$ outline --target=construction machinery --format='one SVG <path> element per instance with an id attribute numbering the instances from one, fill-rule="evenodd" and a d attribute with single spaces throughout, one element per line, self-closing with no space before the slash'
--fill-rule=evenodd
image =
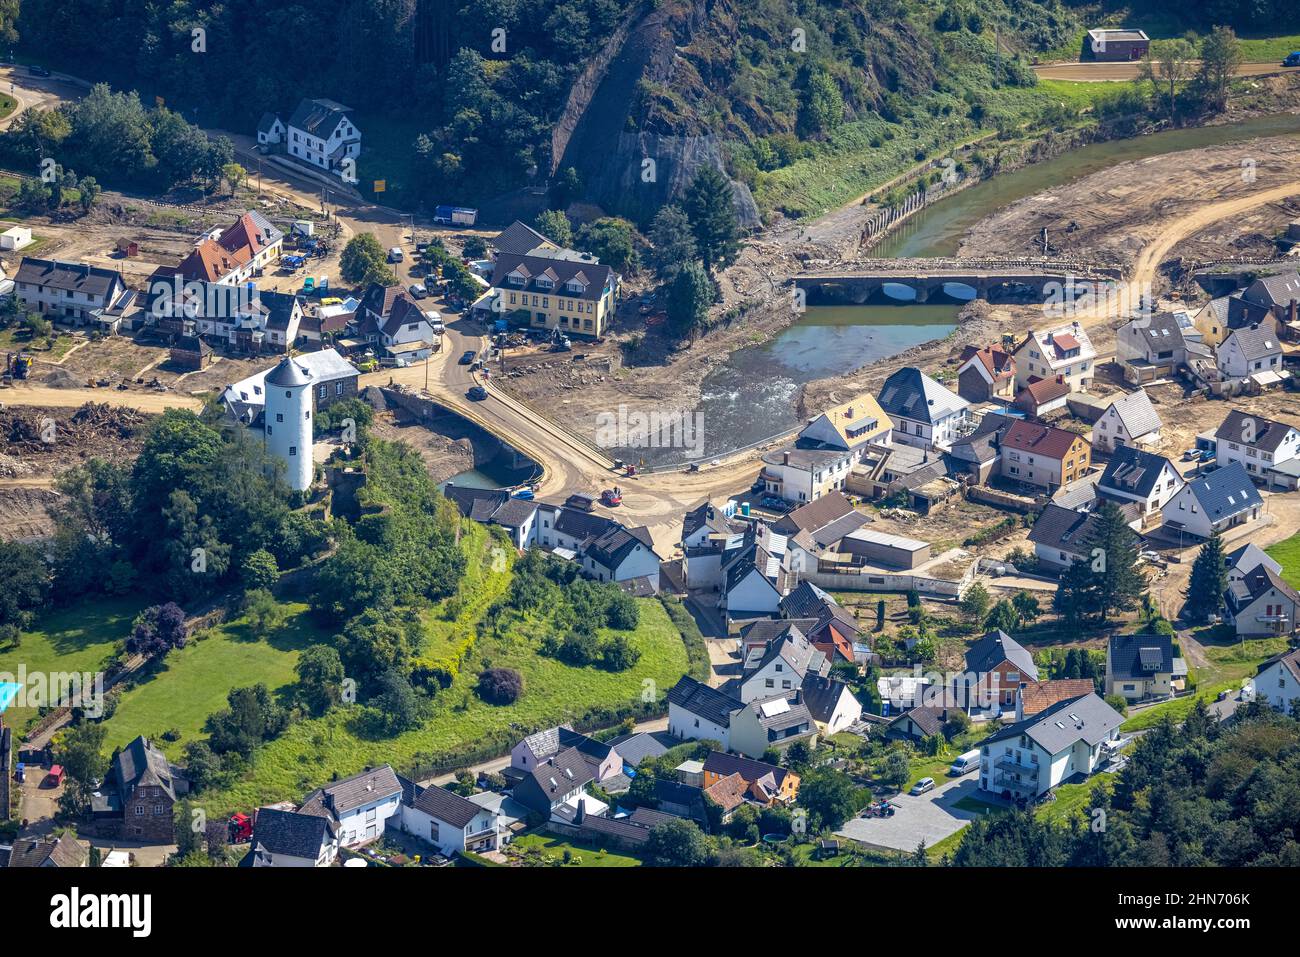
<path id="1" fill-rule="evenodd" d="M 27 380 L 34 359 L 30 354 L 23 352 L 17 353 L 8 353 L 4 374 L 8 378 L 15 380 Z"/>

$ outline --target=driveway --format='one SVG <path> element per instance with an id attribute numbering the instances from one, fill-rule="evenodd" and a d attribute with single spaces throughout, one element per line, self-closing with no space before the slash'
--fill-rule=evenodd
<path id="1" fill-rule="evenodd" d="M 981 815 L 955 806 L 962 798 L 978 794 L 978 781 L 974 774 L 939 784 L 934 791 L 915 797 L 904 793 L 890 800 L 896 807 L 895 815 L 887 818 L 855 818 L 845 823 L 836 835 L 854 840 L 874 848 L 909 852 L 913 852 L 923 840 L 927 848 L 958 831 Z"/>

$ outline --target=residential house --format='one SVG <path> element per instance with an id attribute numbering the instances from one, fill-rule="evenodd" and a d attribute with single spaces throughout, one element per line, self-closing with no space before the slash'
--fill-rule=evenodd
<path id="1" fill-rule="evenodd" d="M 815 648 L 798 630 L 791 628 L 783 637 L 770 641 L 760 653 L 756 653 L 743 663 L 744 673 L 740 686 L 740 699 L 745 703 L 799 690 L 806 675 L 825 675 L 829 673 L 830 663 L 825 654 Z"/>
<path id="2" fill-rule="evenodd" d="M 264 112 L 259 121 L 256 132 L 257 143 L 261 146 L 271 146 L 281 144 L 284 140 L 286 132 L 286 126 L 278 114 L 271 112 Z"/>
<path id="3" fill-rule="evenodd" d="M 1239 293 L 1240 299 L 1258 312 L 1250 316 L 1257 321 L 1264 316 L 1270 317 L 1280 324 L 1295 323 L 1300 316 L 1300 271 L 1294 270 L 1258 278 Z"/>
<path id="4" fill-rule="evenodd" d="M 1125 719 L 1095 693 L 1058 702 L 1038 714 L 1004 728 L 987 738 L 981 745 L 979 786 L 981 790 L 1010 799 L 1035 799 L 1075 776 L 1089 776 L 1110 757 L 1119 740 L 1119 727 Z"/>
<path id="5" fill-rule="evenodd" d="M 555 255 L 540 255 L 499 252 L 493 268 L 489 298 L 492 310 L 499 315 L 517 314 L 527 328 L 554 330 L 561 334 L 598 338 L 603 336 L 616 311 L 621 279 L 610 267 L 565 251 Z"/>
<path id="6" fill-rule="evenodd" d="M 920 741 L 942 735 L 944 726 L 948 721 L 953 709 L 940 705 L 920 705 L 900 714 L 888 723 L 887 727 L 889 736 L 906 738 L 915 741 Z"/>
<path id="7" fill-rule="evenodd" d="M 517 220 L 491 240 L 490 244 L 499 254 L 545 256 L 564 253 L 563 248 L 530 226 Z"/>
<path id="8" fill-rule="evenodd" d="M 314 167 L 338 175 L 351 182 L 356 182 L 355 159 L 360 156 L 361 133 L 354 122 L 350 108 L 331 99 L 302 99 L 286 125 L 285 138 L 288 154 Z"/>
<path id="9" fill-rule="evenodd" d="M 1149 447 L 1159 446 L 1161 434 L 1161 420 L 1145 390 L 1140 389 L 1132 393 L 1118 395 L 1107 405 L 1093 425 L 1091 443 L 1093 451 L 1108 453 L 1124 446 Z"/>
<path id="10" fill-rule="evenodd" d="M 357 847 L 371 842 L 382 836 L 388 819 L 401 813 L 403 787 L 390 765 L 386 764 L 333 782 L 310 793 L 299 809 L 299 813 L 319 815 L 331 821 L 341 847 Z"/>
<path id="11" fill-rule="evenodd" d="M 293 364 L 305 370 L 312 383 L 313 410 L 318 412 L 341 400 L 354 397 L 358 394 L 358 370 L 332 348 L 293 356 Z M 226 388 L 222 396 L 223 405 L 233 419 L 246 425 L 256 425 L 263 416 L 266 403 L 265 377 L 276 367 L 272 366 Z"/>
<path id="12" fill-rule="evenodd" d="M 968 474 L 976 484 L 986 484 L 991 477 L 999 472 L 1001 459 L 1000 442 L 1007 429 L 1019 419 L 997 413 L 990 412 L 983 415 L 972 433 L 955 441 L 946 456 L 953 476 Z"/>
<path id="13" fill-rule="evenodd" d="M 644 761 L 658 758 L 679 742 L 673 739 L 671 732 L 661 731 L 659 732 L 634 732 L 613 738 L 609 743 L 623 759 L 625 768 L 637 769 Z"/>
<path id="14" fill-rule="evenodd" d="M 320 814 L 266 807 L 257 810 L 250 850 L 252 867 L 323 867 L 332 865 L 338 857 L 338 843 L 336 826 L 332 819 Z"/>
<path id="15" fill-rule="evenodd" d="M 1071 391 L 1085 392 L 1089 390 L 1095 370 L 1096 352 L 1085 329 L 1078 321 L 1044 330 L 1031 330 L 1013 352 L 1015 360 L 1015 375 L 1017 391 L 1024 388 L 1036 379 L 1054 379 L 1060 375 Z"/>
<path id="16" fill-rule="evenodd" d="M 1300 700 L 1300 649 L 1293 649 L 1274 656 L 1261 664 L 1258 668 L 1253 683 L 1257 700 L 1264 700 L 1272 707 L 1285 713 L 1292 713 Z"/>
<path id="17" fill-rule="evenodd" d="M 720 606 L 724 608 L 729 622 L 740 619 L 770 617 L 777 613 L 781 599 L 790 591 L 789 570 L 787 563 L 788 538 L 767 526 L 756 524 L 747 529 L 745 533 L 727 542 L 721 558 Z"/>
<path id="18" fill-rule="evenodd" d="M 1230 322 L 1231 305 L 1235 297 L 1223 296 L 1212 299 L 1199 310 L 1194 319 L 1196 329 L 1201 335 L 1203 344 L 1216 349 L 1231 329 Z"/>
<path id="19" fill-rule="evenodd" d="M 349 324 L 350 338 L 365 343 L 403 366 L 425 358 L 439 348 L 440 336 L 434 331 L 433 320 L 438 314 L 424 312 L 405 289 L 399 285 L 384 286 L 373 282 L 363 294 Z"/>
<path id="20" fill-rule="evenodd" d="M 230 285 L 202 280 L 190 280 L 178 291 L 170 281 L 154 281 L 146 298 L 146 309 L 149 319 L 161 333 L 175 340 L 197 335 L 237 353 L 286 353 L 296 342 L 303 317 L 302 299 L 294 295 L 270 291 L 261 291 L 251 284 Z"/>
<path id="21" fill-rule="evenodd" d="M 1021 721 L 1039 714 L 1059 702 L 1080 697 L 1094 692 L 1095 684 L 1091 678 L 1074 679 L 1036 680 L 1023 681 L 1017 691 L 1015 721 Z"/>
<path id="22" fill-rule="evenodd" d="M 1039 562 L 1056 569 L 1064 569 L 1081 558 L 1090 556 L 1090 542 L 1096 523 L 1096 516 L 1094 510 L 1069 508 L 1049 502 L 1037 517 L 1027 537 L 1033 545 Z"/>
<path id="23" fill-rule="evenodd" d="M 1280 574 L 1282 570 L 1281 564 L 1268 555 L 1263 549 L 1251 542 L 1241 546 L 1225 555 L 1229 584 L 1239 581 L 1248 573 L 1263 565 L 1271 571 Z"/>
<path id="24" fill-rule="evenodd" d="M 1096 487 L 1098 495 L 1121 503 L 1134 502 L 1145 520 L 1160 512 L 1185 484 L 1181 474 L 1169 459 L 1133 446 L 1122 446 L 1115 450 Z"/>
<path id="25" fill-rule="evenodd" d="M 817 449 L 789 446 L 762 454 L 763 467 L 759 476 L 764 485 L 764 492 L 796 505 L 814 501 L 834 491 L 844 488 L 857 458 L 855 452 L 832 449 Z"/>
<path id="26" fill-rule="evenodd" d="M 824 737 L 840 733 L 859 721 L 863 711 L 862 706 L 847 685 L 840 681 L 817 674 L 806 674 L 801 687 L 803 702 L 816 724 L 819 734 Z"/>
<path id="27" fill-rule="evenodd" d="M 511 750 L 511 767 L 521 772 L 527 772 L 560 752 L 572 748 L 576 748 L 590 766 L 595 782 L 601 783 L 622 772 L 624 764 L 622 756 L 608 743 L 600 742 L 572 729 L 570 725 L 565 724 L 528 735 Z"/>
<path id="28" fill-rule="evenodd" d="M 999 445 L 1000 472 L 1003 477 L 1052 491 L 1084 475 L 1091 466 L 1091 449 L 1087 441 L 1077 433 L 1066 430 L 1024 421 L 1015 421 L 1002 434 Z"/>
<path id="29" fill-rule="evenodd" d="M 1184 687 L 1187 671 L 1185 660 L 1175 654 L 1173 639 L 1167 635 L 1113 635 L 1107 645 L 1106 658 L 1105 695 L 1119 695 L 1132 702 L 1169 697 Z"/>
<path id="30" fill-rule="evenodd" d="M 76 325 L 87 325 L 106 312 L 124 308 L 124 301 L 135 294 L 128 290 L 120 272 L 87 264 L 24 257 L 12 277 L 15 295 L 27 310 L 37 312 L 53 321 L 66 322 Z"/>
<path id="31" fill-rule="evenodd" d="M 437 786 L 422 787 L 416 786 L 413 798 L 409 803 L 403 803 L 400 820 L 402 830 L 415 835 L 438 847 L 442 854 L 449 856 L 464 852 L 480 853 L 498 850 L 509 838 L 509 832 L 500 826 L 499 815 L 489 807 L 482 806 L 453 792 Z"/>
<path id="32" fill-rule="evenodd" d="M 667 694 L 669 733 L 682 740 L 711 740 L 719 742 L 724 748 L 730 747 L 729 738 L 732 715 L 744 707 L 745 703 L 684 674 Z"/>
<path id="33" fill-rule="evenodd" d="M 579 798 L 586 798 L 588 806 L 601 804 L 585 792 L 586 787 L 595 777 L 583 754 L 575 748 L 568 748 L 546 758 L 527 772 L 514 788 L 513 795 L 514 800 L 534 813 L 550 817 L 558 812 L 562 818 L 570 818 L 575 811 Z"/>
<path id="34" fill-rule="evenodd" d="M 1013 355 L 999 346 L 979 346 L 967 345 L 961 354 L 958 369 L 958 395 L 972 404 L 999 400 L 1010 401 L 1015 393 L 1015 361 Z"/>
<path id="35" fill-rule="evenodd" d="M 893 425 L 891 440 L 895 443 L 924 448 L 946 449 L 970 430 L 969 403 L 915 367 L 905 367 L 897 370 L 887 378 L 878 395 L 879 405 L 888 415 Z"/>
<path id="36" fill-rule="evenodd" d="M 684 517 L 681 545 L 683 556 L 682 564 L 686 590 L 710 589 L 719 590 L 722 582 L 721 565 L 727 542 L 743 534 L 748 524 L 736 518 L 736 506 L 733 500 L 720 507 L 707 501 L 687 512 Z"/>
<path id="37" fill-rule="evenodd" d="M 56 836 L 19 837 L 13 840 L 6 867 L 11 868 L 83 868 L 89 865 L 89 848 L 71 835 Z"/>
<path id="38" fill-rule="evenodd" d="M 170 763 L 164 754 L 145 737 L 138 736 L 122 748 L 113 758 L 102 786 L 91 798 L 92 818 L 98 831 L 106 837 L 132 840 L 153 844 L 170 844 L 176 841 L 173 808 L 178 797 L 188 792 L 188 783 L 183 771 Z"/>
<path id="39" fill-rule="evenodd" d="M 965 655 L 965 672 L 952 680 L 952 703 L 967 708 L 991 709 L 996 713 L 1014 707 L 1021 683 L 1027 680 L 1038 681 L 1039 674 L 1030 652 L 1003 631 L 995 629 L 970 646 Z"/>
<path id="40" fill-rule="evenodd" d="M 174 267 L 160 266 L 149 279 L 149 293 L 155 296 L 161 291 L 171 289 L 174 298 L 178 298 L 181 288 L 188 283 L 207 283 L 233 285 L 245 282 L 261 274 L 263 270 L 277 261 L 283 253 L 283 233 L 260 212 L 252 211 L 243 214 L 230 226 L 224 229 L 215 229 L 199 238 L 190 252 Z"/>
<path id="41" fill-rule="evenodd" d="M 614 520 L 578 508 L 548 503 L 539 503 L 533 529 L 533 544 L 562 553 L 570 552 L 585 576 L 598 581 L 610 581 L 628 587 L 641 582 L 652 595 L 660 590 L 659 569 L 661 558 L 655 551 L 649 530 L 643 526 L 629 528 Z"/>
<path id="42" fill-rule="evenodd" d="M 1059 375 L 1052 378 L 1034 379 L 1016 394 L 1013 403 L 1014 407 L 1032 418 L 1043 419 L 1051 413 L 1066 409 L 1071 388 L 1063 376 Z"/>
<path id="43" fill-rule="evenodd" d="M 732 715 L 728 745 L 733 750 L 753 758 L 760 758 L 770 749 L 784 750 L 796 741 L 806 741 L 815 746 L 818 727 L 798 691 L 790 695 L 782 694 L 767 698 L 754 699 Z"/>
<path id="44" fill-rule="evenodd" d="M 1300 611 L 1300 595 L 1282 577 L 1279 572 L 1262 563 L 1230 583 L 1226 597 L 1227 619 L 1235 628 L 1236 634 L 1243 638 L 1254 638 L 1291 635 L 1300 629 L 1297 616 Z"/>
<path id="45" fill-rule="evenodd" d="M 1214 434 L 1216 462 L 1220 467 L 1235 463 L 1240 464 L 1254 481 L 1261 482 L 1268 488 L 1295 489 L 1300 472 L 1300 430 L 1291 425 L 1233 409 L 1227 415 Z"/>
<path id="46" fill-rule="evenodd" d="M 706 789 L 734 774 L 739 774 L 748 786 L 747 798 L 763 806 L 793 804 L 797 799 L 801 777 L 793 771 L 755 759 L 716 751 L 712 751 L 704 761 L 704 785 Z"/>
<path id="47" fill-rule="evenodd" d="M 1223 378 L 1229 382 L 1258 390 L 1275 386 L 1290 375 L 1282 367 L 1282 347 L 1274 322 L 1268 321 L 1230 331 L 1217 350 L 1217 365 Z"/>
<path id="48" fill-rule="evenodd" d="M 1182 326 L 1172 313 L 1158 313 L 1149 315 L 1141 315 L 1120 327 L 1116 334 L 1116 359 L 1123 369 L 1125 377 L 1129 382 L 1140 384 L 1171 377 L 1187 360 L 1187 347 Z"/>
<path id="49" fill-rule="evenodd" d="M 740 773 L 733 773 L 727 776 L 719 778 L 711 785 L 702 789 L 707 804 L 716 808 L 719 822 L 723 824 L 729 823 L 738 809 L 746 803 L 750 785 Z"/>
<path id="50" fill-rule="evenodd" d="M 888 675 L 877 678 L 877 691 L 881 699 L 883 714 L 896 714 L 923 705 L 927 696 L 928 680 L 924 675 Z"/>
<path id="51" fill-rule="evenodd" d="M 802 447 L 836 450 L 855 453 L 854 462 L 861 457 L 862 450 L 871 445 L 889 445 L 892 424 L 890 418 L 871 393 L 864 393 L 841 403 L 809 419 L 797 437 Z"/>
<path id="52" fill-rule="evenodd" d="M 449 483 L 443 488 L 443 494 L 457 506 L 465 517 L 483 524 L 492 524 L 506 529 L 515 548 L 523 550 L 536 542 L 537 502 L 513 497 L 509 491 L 501 489 L 485 489 L 462 487 Z"/>
<path id="53" fill-rule="evenodd" d="M 1184 536 L 1195 538 L 1208 538 L 1215 532 L 1220 532 L 1258 519 L 1263 511 L 1263 500 L 1241 463 L 1234 463 L 1187 482 L 1165 505 L 1163 512 L 1166 527 Z"/>

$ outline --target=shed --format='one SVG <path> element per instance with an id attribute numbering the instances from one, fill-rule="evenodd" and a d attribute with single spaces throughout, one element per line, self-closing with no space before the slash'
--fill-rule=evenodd
<path id="1" fill-rule="evenodd" d="M 115 247 L 116 252 L 127 258 L 133 258 L 139 255 L 140 249 L 137 241 L 125 237 L 117 240 Z"/>
<path id="2" fill-rule="evenodd" d="M 0 233 L 0 249 L 7 250 L 19 250 L 31 244 L 32 240 L 32 234 L 30 228 L 22 226 L 13 226 Z"/>

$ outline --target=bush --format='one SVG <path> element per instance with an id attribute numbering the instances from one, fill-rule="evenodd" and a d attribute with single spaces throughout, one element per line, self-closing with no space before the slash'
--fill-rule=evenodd
<path id="1" fill-rule="evenodd" d="M 479 675 L 477 688 L 479 696 L 488 703 L 498 705 L 508 705 L 514 703 L 524 693 L 524 683 L 522 675 L 516 670 L 508 668 L 492 668 L 484 671 Z"/>

